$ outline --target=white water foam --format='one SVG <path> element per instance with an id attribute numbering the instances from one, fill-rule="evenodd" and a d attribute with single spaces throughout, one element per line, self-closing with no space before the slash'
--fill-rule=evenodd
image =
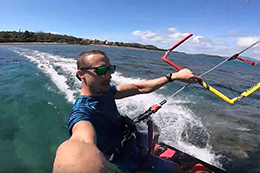
<path id="1" fill-rule="evenodd" d="M 20 55 L 24 56 L 28 59 L 33 63 L 37 64 L 37 67 L 40 69 L 50 77 L 52 81 L 58 88 L 66 97 L 66 98 L 69 102 L 74 103 L 75 101 L 75 93 L 79 92 L 78 91 L 72 90 L 68 84 L 67 83 L 68 75 L 73 78 L 75 78 L 73 80 L 77 81 L 75 76 L 76 70 L 75 72 L 76 66 L 76 60 L 71 58 L 65 58 L 47 53 L 39 51 L 26 49 L 18 48 L 17 47 L 14 51 Z"/>
<path id="2" fill-rule="evenodd" d="M 159 127 L 160 133 L 160 140 L 200 159 L 204 161 L 215 165 L 219 167 L 221 166 L 218 161 L 218 156 L 211 152 L 212 148 L 209 144 L 204 148 L 200 148 L 186 142 L 183 142 L 181 133 L 186 130 L 185 129 L 188 123 L 204 129 L 203 125 L 198 117 L 193 114 L 192 111 L 182 106 L 182 103 L 187 104 L 189 101 L 180 100 L 175 98 L 170 99 L 158 112 L 152 115 L 155 124 Z M 75 93 L 79 92 L 80 83 L 78 81 L 75 76 L 76 68 L 76 60 L 65 58 L 47 53 L 33 50 L 17 48 L 15 52 L 27 58 L 34 63 L 38 65 L 36 66 L 49 76 L 53 82 L 64 95 L 69 102 L 74 103 L 76 98 Z M 119 100 L 116 100 L 120 113 L 127 115 L 132 118 L 133 118 L 142 113 L 151 106 L 158 103 L 164 99 L 164 96 L 153 92 L 154 93 L 139 95 Z M 120 72 L 117 72 L 112 75 L 112 83 L 116 84 L 137 83 L 143 81 L 143 79 L 135 79 L 123 76 Z M 66 83 L 69 78 L 79 85 L 74 89 Z M 163 89 L 167 89 L 167 86 L 160 88 Z M 193 101 L 189 103 L 196 104 Z"/>
<path id="3" fill-rule="evenodd" d="M 169 98 L 166 98 L 167 102 L 164 106 L 151 116 L 154 122 L 159 128 L 160 134 L 160 141 L 164 142 L 175 147 L 204 161 L 212 164 L 216 166 L 221 167 L 221 165 L 218 160 L 219 156 L 217 156 L 212 152 L 212 148 L 208 143 L 205 148 L 200 148 L 186 142 L 183 142 L 182 137 L 182 133 L 185 129 L 188 123 L 194 126 L 199 127 L 204 129 L 203 125 L 198 117 L 194 115 L 192 111 L 188 109 L 181 105 L 181 103 L 187 104 L 188 102 L 194 104 L 194 102 L 185 101 L 174 98 L 167 100 Z M 135 97 L 130 97 L 120 100 L 116 100 L 120 113 L 125 114 L 132 118 L 137 116 L 144 112 L 150 107 L 160 102 L 164 99 L 164 96 L 153 92 L 153 93 L 134 96 Z M 115 82 L 117 84 L 135 83 L 143 81 L 142 79 L 125 78 L 119 73 L 115 73 L 112 78 Z M 166 86 L 160 89 L 164 89 L 168 87 Z"/>

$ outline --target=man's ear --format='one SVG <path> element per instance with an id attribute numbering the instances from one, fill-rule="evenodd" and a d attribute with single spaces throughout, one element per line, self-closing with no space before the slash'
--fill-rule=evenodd
<path id="1" fill-rule="evenodd" d="M 85 73 L 80 70 L 78 70 L 76 74 L 76 77 L 81 81 L 84 75 L 84 74 Z"/>

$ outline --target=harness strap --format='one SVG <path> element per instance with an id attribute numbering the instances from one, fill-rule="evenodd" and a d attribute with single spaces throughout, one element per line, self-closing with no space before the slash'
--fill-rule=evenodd
<path id="1" fill-rule="evenodd" d="M 110 141 L 112 142 L 114 147 L 112 149 L 108 149 L 106 153 L 107 153 L 108 157 L 108 160 L 113 163 L 120 161 L 122 157 L 126 154 L 127 154 L 128 148 L 129 146 L 136 145 L 137 147 L 137 143 L 136 140 L 138 131 L 137 130 L 135 124 L 133 120 L 126 116 L 122 116 L 122 125 L 124 136 L 123 134 L 123 139 L 118 141 Z"/>

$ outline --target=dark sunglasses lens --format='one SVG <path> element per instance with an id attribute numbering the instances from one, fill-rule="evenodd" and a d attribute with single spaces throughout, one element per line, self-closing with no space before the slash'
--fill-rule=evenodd
<path id="1" fill-rule="evenodd" d="M 107 67 L 105 67 L 101 66 L 103 67 L 98 67 L 96 70 L 96 74 L 99 76 L 105 75 L 107 71 Z"/>
<path id="2" fill-rule="evenodd" d="M 110 65 L 112 66 L 106 67 L 102 66 L 97 68 L 96 70 L 96 74 L 99 76 L 102 76 L 106 74 L 108 69 L 111 75 L 112 74 L 115 72 L 116 68 L 116 66 L 114 65 Z"/>
<path id="3" fill-rule="evenodd" d="M 116 68 L 116 66 L 115 65 L 111 65 L 109 68 L 110 73 L 113 74 L 115 72 Z"/>

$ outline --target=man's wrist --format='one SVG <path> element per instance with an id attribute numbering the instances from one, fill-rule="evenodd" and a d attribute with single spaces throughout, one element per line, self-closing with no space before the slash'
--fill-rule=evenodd
<path id="1" fill-rule="evenodd" d="M 165 76 L 168 81 L 169 82 L 173 82 L 172 75 L 172 73 L 169 73 L 165 75 Z"/>

